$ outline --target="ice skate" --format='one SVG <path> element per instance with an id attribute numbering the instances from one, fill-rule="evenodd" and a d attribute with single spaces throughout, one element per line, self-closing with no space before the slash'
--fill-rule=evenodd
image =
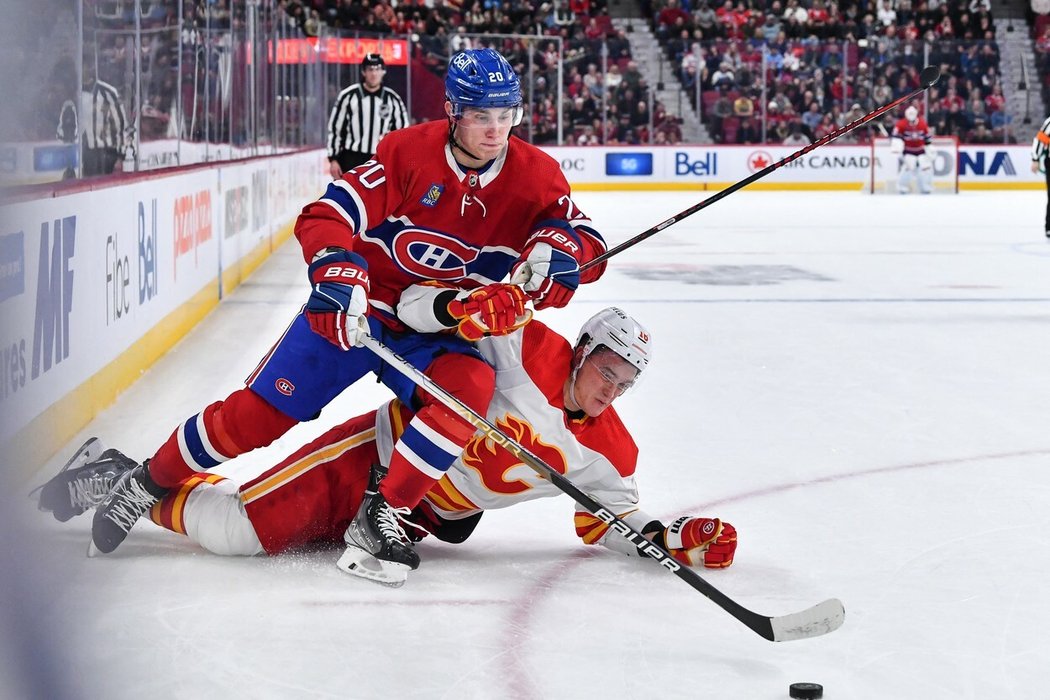
<path id="1" fill-rule="evenodd" d="M 115 483 L 113 489 L 101 504 L 97 506 L 92 525 L 92 540 L 88 550 L 88 555 L 93 556 L 98 553 L 110 553 L 122 543 L 135 522 L 163 497 L 167 490 L 152 482 L 147 472 L 148 461 L 127 471 Z"/>
<path id="2" fill-rule="evenodd" d="M 402 519 L 410 513 L 410 509 L 391 507 L 378 491 L 378 470 L 374 468 L 370 487 L 366 492 L 360 508 L 344 535 L 346 549 L 336 564 L 342 571 L 393 587 L 401 587 L 407 579 L 408 571 L 416 569 L 420 562 L 418 554 L 414 551 L 402 525 Z"/>
<path id="3" fill-rule="evenodd" d="M 91 438 L 81 446 L 73 456 L 52 479 L 32 493 L 39 493 L 38 506 L 40 510 L 52 513 L 57 520 L 64 522 L 99 505 L 111 491 L 115 483 L 122 475 L 136 466 L 135 462 L 115 449 L 103 450 L 102 443 L 96 438 Z"/>

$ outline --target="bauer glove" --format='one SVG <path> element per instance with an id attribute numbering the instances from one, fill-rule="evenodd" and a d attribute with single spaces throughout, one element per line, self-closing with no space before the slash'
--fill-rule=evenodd
<path id="1" fill-rule="evenodd" d="M 309 275 L 313 288 L 306 306 L 306 315 L 312 330 L 343 350 L 347 350 L 359 344 L 361 336 L 368 331 L 367 319 L 369 282 L 366 262 L 360 255 L 341 249 L 331 249 L 315 260 L 309 267 Z"/>
<path id="2" fill-rule="evenodd" d="M 511 282 L 520 284 L 534 301 L 536 309 L 552 307 L 560 308 L 567 304 L 580 284 L 580 263 L 582 251 L 578 236 L 568 226 L 560 225 L 540 226 L 530 237 L 520 257 L 511 270 Z"/>
<path id="3" fill-rule="evenodd" d="M 497 283 L 469 291 L 460 292 L 447 306 L 448 314 L 457 322 L 457 333 L 466 340 L 475 341 L 486 336 L 499 336 L 506 335 L 523 326 L 531 320 L 533 312 L 525 307 L 528 298 L 523 290 L 518 285 Z"/>
<path id="4" fill-rule="evenodd" d="M 736 529 L 730 524 L 717 519 L 681 516 L 663 531 L 664 546 L 676 560 L 689 566 L 703 566 L 707 568 L 725 568 L 732 564 L 737 543 Z"/>

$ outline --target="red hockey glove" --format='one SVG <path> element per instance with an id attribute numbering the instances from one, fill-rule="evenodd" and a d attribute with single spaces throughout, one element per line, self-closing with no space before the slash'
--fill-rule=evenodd
<path id="1" fill-rule="evenodd" d="M 681 516 L 664 530 L 664 545 L 675 559 L 689 566 L 703 566 L 709 568 L 725 568 L 732 564 L 737 543 L 737 536 L 735 528 L 727 522 L 716 519 Z"/>
<path id="2" fill-rule="evenodd" d="M 580 237 L 583 244 L 584 254 L 580 259 L 581 263 L 580 284 L 588 284 L 596 281 L 605 273 L 608 263 L 608 259 L 595 265 L 588 266 L 593 259 L 606 252 L 604 241 L 600 234 L 592 228 L 578 223 L 574 229 Z"/>
<path id="3" fill-rule="evenodd" d="M 359 344 L 359 339 L 368 329 L 366 316 L 368 307 L 367 296 L 369 285 L 366 261 L 359 255 L 341 249 L 330 252 L 314 261 L 309 267 L 309 274 L 313 289 L 306 305 L 306 316 L 312 330 L 342 349 L 347 350 Z"/>
<path id="4" fill-rule="evenodd" d="M 582 251 L 578 236 L 566 225 L 540 226 L 530 237 L 520 257 L 511 270 L 511 281 L 520 284 L 534 301 L 536 309 L 565 307 L 580 284 L 580 262 Z"/>
<path id="5" fill-rule="evenodd" d="M 448 305 L 448 313 L 458 321 L 457 333 L 466 340 L 475 341 L 485 336 L 497 336 L 506 335 L 523 326 L 532 318 L 532 312 L 525 307 L 528 298 L 523 290 L 517 285 L 496 283 L 475 290 L 461 292 Z"/>

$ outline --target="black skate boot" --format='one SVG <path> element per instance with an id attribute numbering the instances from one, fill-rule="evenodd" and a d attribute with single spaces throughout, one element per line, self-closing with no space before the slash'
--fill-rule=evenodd
<path id="1" fill-rule="evenodd" d="M 355 517 L 344 534 L 346 549 L 336 564 L 342 571 L 393 587 L 398 587 L 406 583 L 408 571 L 418 568 L 420 561 L 405 532 L 402 523 L 412 510 L 406 508 L 395 508 L 389 505 L 378 489 L 378 482 L 386 472 L 378 467 L 373 467 L 368 490 Z"/>
<path id="2" fill-rule="evenodd" d="M 92 541 L 88 551 L 89 557 L 99 552 L 108 554 L 117 548 L 124 540 L 135 522 L 167 493 L 167 489 L 156 485 L 148 475 L 148 460 L 124 473 L 115 483 L 113 489 L 101 504 L 97 506 L 92 523 Z"/>
<path id="3" fill-rule="evenodd" d="M 111 491 L 115 482 L 125 473 L 138 465 L 116 449 L 102 450 L 102 443 L 96 438 L 91 438 L 77 451 L 56 476 L 38 489 L 39 495 L 38 506 L 40 510 L 51 512 L 58 521 L 63 522 L 99 505 Z"/>

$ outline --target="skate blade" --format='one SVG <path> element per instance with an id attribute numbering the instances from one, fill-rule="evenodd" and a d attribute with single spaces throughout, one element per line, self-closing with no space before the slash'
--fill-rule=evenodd
<path id="1" fill-rule="evenodd" d="M 359 548 L 348 546 L 337 562 L 337 568 L 349 574 L 363 578 L 388 587 L 397 588 L 403 586 L 406 581 L 410 567 L 404 564 L 379 560 L 370 554 Z"/>
<path id="2" fill-rule="evenodd" d="M 93 558 L 101 554 L 101 551 L 97 548 L 91 539 L 88 544 L 87 551 L 87 558 Z"/>

